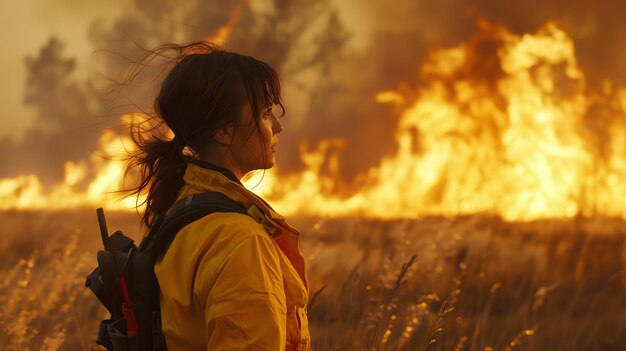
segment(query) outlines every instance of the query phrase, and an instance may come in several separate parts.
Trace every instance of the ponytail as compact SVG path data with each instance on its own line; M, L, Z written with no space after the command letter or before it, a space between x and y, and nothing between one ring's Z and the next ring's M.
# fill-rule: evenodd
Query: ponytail
M183 154L184 144L182 138L178 137L168 140L153 135L148 139L144 139L141 132L131 125L131 136L138 149L128 157L125 175L133 174L137 176L138 184L127 191L129 196L147 193L146 199L136 206L146 204L145 212L142 217L143 224L149 226L156 213L163 214L174 204L178 193L184 184L183 179L185 168L191 157Z

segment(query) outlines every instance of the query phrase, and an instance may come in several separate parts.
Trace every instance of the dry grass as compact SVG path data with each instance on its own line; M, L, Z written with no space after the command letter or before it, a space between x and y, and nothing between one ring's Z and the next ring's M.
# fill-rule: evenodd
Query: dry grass
M416 220L380 221L353 218L332 220L301 219L292 221L304 231L302 245L309 262L309 276L312 293L309 315L315 350L452 350L456 351L493 350L626 350L626 230L623 221L607 219L577 219L565 221L541 221L530 223L505 223L496 218L484 216L469 216L455 219L431 218ZM104 310L83 286L85 276L95 264L95 253L100 245L94 211L50 212L0 212L3 225L0 247L0 336L2 350L93 350L97 321L104 317ZM128 232L138 233L137 216L112 212L108 217L110 229L123 228Z

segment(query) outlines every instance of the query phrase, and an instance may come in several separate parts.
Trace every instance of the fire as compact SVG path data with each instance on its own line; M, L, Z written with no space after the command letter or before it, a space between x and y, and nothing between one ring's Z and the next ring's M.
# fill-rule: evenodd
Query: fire
M81 207L105 207L116 210L135 210L136 199L128 198L120 199L119 190L123 188L122 180L124 171L124 163L122 159L130 149L131 142L129 138L120 136L111 131L105 131L99 141L99 148L88 162L77 162L67 161L64 165L65 176L63 182L56 185L46 193L40 179L34 174L20 176L8 179L0 179L0 197L4 198L0 206L0 210L15 209L37 209L54 210ZM122 118L127 119L127 115Z
M626 89L614 90L609 83L598 93L588 86L585 76L577 64L572 40L555 24L550 23L535 34L515 35L503 28L482 23L481 32L465 44L453 48L432 50L424 62L420 71L424 83L409 95L391 91L380 92L375 98L380 103L393 103L404 109L395 132L397 151L347 185L340 177L341 152L350 140L339 139L322 141L315 150L309 150L307 141L302 141L300 150L305 169L293 175L282 175L275 169L258 173L244 182L286 215L341 216L362 216L378 218L410 218L428 215L454 216L477 213L493 213L513 222L543 218L565 218L581 215L626 217ZM134 208L134 200L115 201L121 196L111 192L119 189L124 164L95 156L87 163L66 162L66 180L46 193L35 174L0 180L0 195L5 199L0 208L63 208L83 206L106 206L117 209ZM128 151L129 141L111 132L105 132L100 142L100 149L96 154L114 158ZM232 29L238 13L235 9L227 27Z
M608 89L602 98L612 115L604 135L589 122L595 117L590 109L600 98L588 92L583 72L577 66L572 39L554 24L548 24L535 35L515 35L502 28L482 23L482 33L468 43L455 48L433 51L424 64L421 72L427 82L416 91L417 98L409 103L401 118L396 131L397 153L384 159L362 177L353 195L340 197L335 193L324 192L320 185L334 180L320 175L315 166L302 173L286 179L274 180L262 192L284 213L339 216L358 214L381 218L413 217L427 215L457 215L484 212L497 214L508 220L601 215L626 217L626 186L625 124L626 90L614 92ZM382 92L377 96L378 102L403 104L407 99L397 92ZM494 57L484 57L480 50L492 46Z
M231 33L233 29L237 23L242 10L243 10L244 2L239 2L233 9L230 14L228 22L224 25L218 28L215 34L206 38L205 40L214 43L219 46L224 46L228 42Z

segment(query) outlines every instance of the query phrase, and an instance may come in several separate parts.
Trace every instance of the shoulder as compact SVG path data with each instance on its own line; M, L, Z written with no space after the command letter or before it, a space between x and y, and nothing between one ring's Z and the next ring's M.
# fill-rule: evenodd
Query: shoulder
M234 300L244 300L251 291L276 291L278 301L285 301L281 294L283 285L280 253L276 243L263 229L261 225L248 216L234 213L215 213L206 216L190 225L187 233L180 233L194 238L185 239L187 250L194 261L193 270L195 274L193 286L194 295L197 303L201 305L208 298L219 300L221 295L236 294L245 294ZM274 287L280 287L277 291ZM189 245L190 241L194 244Z
M251 266L251 260L263 261L274 265L278 264L280 255L272 238L264 231L262 226L249 216L237 213L212 213L193 222L182 228L175 237L161 261L154 268L162 275L168 275L163 271L170 270L180 277L185 277L185 281L192 281L200 277L201 282L195 281L201 286L207 286L226 263Z
M182 229L180 233L189 232L193 233L193 235L209 239L214 236L218 236L222 239L237 242L248 240L255 237L271 238L265 231L262 225L258 223L250 216L238 213L218 213L220 212L207 215L191 223Z
M218 213L207 215L189 224L181 229L173 241L170 250L176 251L188 257L195 257L196 262L199 258L203 260L209 259L214 265L240 250L244 246L261 246L267 254L274 251L273 239L264 230L262 225L258 223L250 216L238 213Z

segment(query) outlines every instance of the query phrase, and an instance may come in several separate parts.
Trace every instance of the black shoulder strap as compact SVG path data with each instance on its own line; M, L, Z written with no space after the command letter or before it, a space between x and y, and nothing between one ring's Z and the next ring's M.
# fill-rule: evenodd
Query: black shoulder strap
M154 245L152 250L155 260L161 257L165 252L178 232L187 225L209 214L219 212L248 214L246 209L239 203L218 192L207 192L203 193L190 195L176 202L164 218L161 223L157 223L158 228L151 228L149 236L154 234L154 238L145 238L148 240L154 240Z

